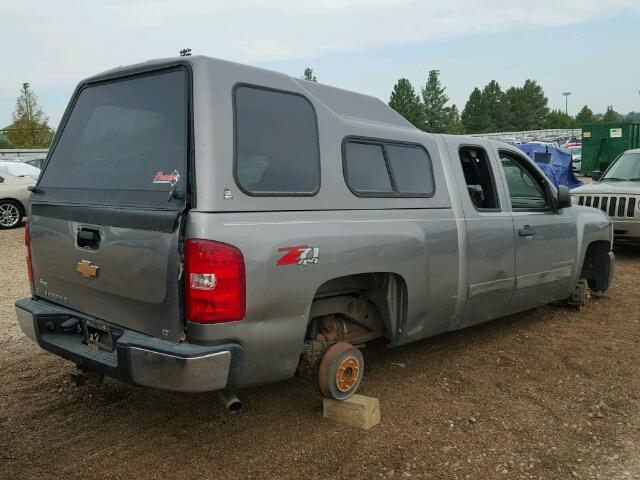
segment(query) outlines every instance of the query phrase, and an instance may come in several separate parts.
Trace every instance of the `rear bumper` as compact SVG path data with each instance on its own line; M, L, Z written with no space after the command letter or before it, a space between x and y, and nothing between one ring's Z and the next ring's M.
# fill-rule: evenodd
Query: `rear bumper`
M224 389L233 386L242 358L242 347L234 343L210 345L197 345L189 343L177 344L100 322L93 318L43 300L27 298L16 302L17 319L24 334L35 341L44 349L84 367L92 369L132 384L182 392L200 392ZM99 348L87 344L87 322L91 325L98 323L105 327L111 340L111 348ZM68 323L76 324L69 329Z

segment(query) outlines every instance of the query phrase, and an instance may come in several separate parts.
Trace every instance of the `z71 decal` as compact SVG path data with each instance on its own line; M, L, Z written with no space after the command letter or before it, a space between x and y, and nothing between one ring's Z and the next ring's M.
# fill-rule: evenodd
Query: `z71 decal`
M319 258L319 247L297 246L285 247L277 249L280 252L285 252L283 256L277 261L277 265L291 265L295 264L304 266L310 264L318 264Z

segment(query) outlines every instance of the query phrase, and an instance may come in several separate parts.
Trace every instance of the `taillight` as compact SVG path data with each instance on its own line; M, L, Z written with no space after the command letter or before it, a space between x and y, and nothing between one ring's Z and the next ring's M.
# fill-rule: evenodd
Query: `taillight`
M26 223L24 229L24 242L26 249L26 258L28 278L33 285L33 275L32 262L30 246L30 232L29 225L30 224Z
M244 259L240 250L233 246L226 244L207 240L191 239L185 242L185 286L186 316L188 321L199 323L217 323L241 320L245 317L246 303L246 292Z

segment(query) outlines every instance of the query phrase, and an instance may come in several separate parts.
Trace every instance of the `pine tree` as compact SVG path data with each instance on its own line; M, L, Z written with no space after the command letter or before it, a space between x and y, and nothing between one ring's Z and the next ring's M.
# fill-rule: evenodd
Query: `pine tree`
M491 120L488 109L481 91L476 87L472 92L466 104L461 116L461 121L467 133L483 133L488 132L492 129Z
M424 107L409 80L401 77L395 85L391 94L389 102L389 106L401 115L416 127L420 129L424 129Z
M622 116L617 112L613 109L613 106L608 106L607 110L602 119L603 124L604 123L615 122L622 120Z
M639 122L640 120L640 112L631 111L625 116L625 120Z
M303 76L302 78L309 81L317 82L317 78L314 74L313 69L309 67L306 67L304 71Z
M490 121L486 127L486 131L496 132L503 131L507 125L507 109L504 99L504 95L497 81L493 80L483 88L482 92L483 100L486 106Z
M551 110L547 116L545 122L545 128L554 129L568 129L574 127L574 119L563 111L559 109L557 110Z
M424 115L425 119L424 126L425 130L432 133L441 133L445 131L447 126L447 109L446 105L449 99L445 92L446 88L441 86L439 78L439 70L431 70L428 75L428 78L425 86L422 90L422 96L424 104Z
M527 79L522 88L523 101L528 105L528 122L524 129L527 130L535 130L544 128L547 115L549 114L548 101L541 86L534 80Z
M527 123L525 111L527 107L523 97L521 88L517 87L510 87L505 93L505 101L507 108L507 122L506 131L514 131L525 130L525 124Z
M592 110L585 104L576 116L575 120L576 126L581 126L581 125L594 122L595 120Z
M455 134L459 135L465 133L465 129L460 117L460 115L457 107L454 103L448 110L447 115L447 124L446 128L445 133L451 134Z
M7 135L8 139L15 148L26 148L48 147L53 137L53 132L48 123L48 119L40 107L38 103L37 97L31 89L29 83L24 83L21 88L19 97L17 98L15 110L13 114L13 123L7 128Z
M522 131L523 130L536 130L543 129L549 112L548 104L548 100L544 93L543 89L538 85L536 81L527 79L522 87L511 87L505 94L505 100L507 105L508 117L508 130Z

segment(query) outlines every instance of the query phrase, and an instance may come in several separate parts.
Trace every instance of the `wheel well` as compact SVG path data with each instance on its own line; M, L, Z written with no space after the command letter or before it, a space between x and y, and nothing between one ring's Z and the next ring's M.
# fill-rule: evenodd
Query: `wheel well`
M321 285L315 293L310 308L303 349L297 369L296 375L311 381L315 378L316 367L321 357L331 346L341 342L347 342L356 345L384 336L393 341L404 329L406 316L407 292L406 283L400 275L387 272L371 272L344 276L332 279Z
M586 279L591 290L596 291L606 291L609 287L611 263L609 258L610 242L601 240L590 243L587 248L584 259L581 272L580 277Z
M24 216L26 212L25 206L18 200L14 198L6 197L8 198L0 198L0 202L6 201L10 201L16 204L19 208L22 215Z
M359 321L357 317L357 304L352 301L357 300L361 303L365 301L373 305L379 315L384 335L391 338L404 330L406 316L407 290L406 283L400 275L389 272L374 272L349 275L332 279L321 285L315 293L309 316L309 327L312 327L311 323L314 318L331 314L340 315Z

